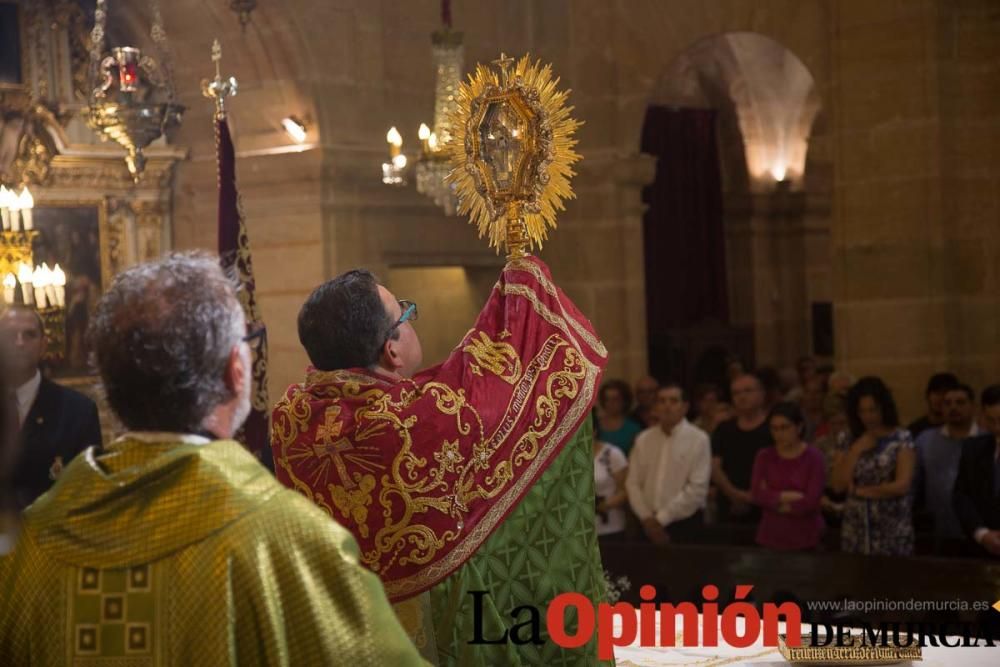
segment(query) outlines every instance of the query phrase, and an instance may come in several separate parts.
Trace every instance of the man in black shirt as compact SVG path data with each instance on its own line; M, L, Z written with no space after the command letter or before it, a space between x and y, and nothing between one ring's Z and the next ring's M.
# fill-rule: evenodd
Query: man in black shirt
M945 372L932 375L927 384L925 395L928 410L926 414L910 424L908 428L914 441L925 430L942 426L945 420L944 407L945 396L948 391L959 387L959 382L956 375Z
M753 463L758 451L773 444L764 409L765 398L763 385L755 375L744 374L735 378L730 385L735 417L719 425L712 436L712 480L720 493L719 500L720 517L723 521L748 522L756 521L759 515L752 503L750 488Z

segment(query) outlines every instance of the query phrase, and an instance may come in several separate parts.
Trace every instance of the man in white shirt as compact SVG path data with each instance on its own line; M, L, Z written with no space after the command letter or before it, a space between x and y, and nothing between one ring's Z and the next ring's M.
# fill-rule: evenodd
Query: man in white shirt
M703 515L711 474L711 448L707 434L685 420L689 405L683 387L669 382L658 390L656 408L660 423L640 433L636 440L630 459L626 486L630 504L641 522L647 538L655 544L664 544L672 540L680 542L697 540L703 525Z
M0 342L7 346L9 357L9 379L14 391L4 397L7 409L14 414L19 446L12 480L16 503L22 510L51 487L63 468L79 453L91 445L98 445L102 442L98 411L94 402L82 394L43 377L39 369L46 347L44 326L36 310L13 304L0 312Z

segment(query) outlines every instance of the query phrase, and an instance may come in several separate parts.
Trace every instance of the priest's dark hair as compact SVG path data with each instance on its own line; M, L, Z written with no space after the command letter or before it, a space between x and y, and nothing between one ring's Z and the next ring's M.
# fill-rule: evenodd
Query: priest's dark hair
M298 334L313 366L322 371L356 368L374 368L377 364L384 344L391 334L397 338L399 331L392 331L393 322L380 297L376 277L368 270L356 269L342 274L322 284L312 292L300 310L298 317Z
M232 398L234 392L226 385L225 374L233 348L239 344L246 333L245 319L233 285L220 268L218 258L203 252L173 253L161 259L129 268L119 274L98 303L89 330L95 364L110 406L128 429L136 430L196 433L201 430L203 421L218 405Z

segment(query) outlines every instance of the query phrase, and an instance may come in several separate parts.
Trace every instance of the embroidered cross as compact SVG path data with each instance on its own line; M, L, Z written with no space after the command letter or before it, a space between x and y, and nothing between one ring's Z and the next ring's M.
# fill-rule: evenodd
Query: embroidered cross
M345 489L352 489L357 485L349 476L342 454L355 448L347 438L338 438L343 428L343 423L338 419L340 412L340 406L329 406L325 412L324 417L324 423L317 427L316 440L313 444L313 451L317 457L329 457L335 467Z

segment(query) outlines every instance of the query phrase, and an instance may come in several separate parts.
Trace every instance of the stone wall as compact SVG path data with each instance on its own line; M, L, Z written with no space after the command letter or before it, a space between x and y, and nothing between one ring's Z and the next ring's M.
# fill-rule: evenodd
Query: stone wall
M560 283L594 321L612 351L609 375L635 378L646 365L640 192L653 175L651 161L638 153L641 124L658 82L684 50L707 36L746 30L770 37L796 55L814 77L821 112L809 144L803 194L790 203L756 195L734 206L733 231L751 253L730 258L735 271L747 266L753 302L732 308L756 325L758 360L784 365L804 351L809 339L807 305L810 300L835 300L837 362L856 374L881 373L896 388L907 416L917 412L926 375L943 366L959 370L978 386L1000 374L996 349L998 318L998 150L996 9L988 0L947 3L928 0L904 3L809 0L670 2L659 0L523 0L516 2L455 0L454 24L466 34L466 64L528 51L553 64L582 120L579 150L585 156L574 184L577 193L542 253ZM197 93L197 80L212 73L208 57L212 36L223 40L225 68L240 79L241 95L230 104L240 158L238 168L254 249L262 307L272 333L272 394L299 378L306 359L297 344L293 316L310 289L324 279L360 264L389 276L402 267L493 267L497 260L464 222L446 216L410 187L396 190L379 183L379 164L386 158L385 130L395 124L413 149L417 124L431 121L433 88L429 35L438 25L438 2L427 0L407 3L291 0L261 4L244 36L224 4L179 0L164 8L167 30L174 39L182 101L191 108L177 141L191 149L191 159L179 167L174 196L176 247L214 247L215 184L210 109ZM280 129L281 118L291 113L307 119L310 149L300 153L269 154L291 142Z
M997 346L1000 309L998 286L997 183L1000 149L997 116L999 48L995 39L1000 20L995 2L912 2L908 3L835 3L832 41L835 71L833 93L836 176L834 246L837 360L858 374L881 374L896 391L904 416L915 416L922 407L922 390L929 373L954 369L977 388L1000 377Z

